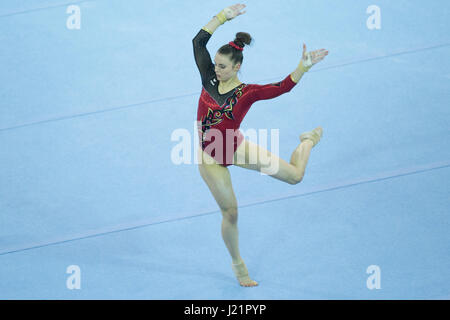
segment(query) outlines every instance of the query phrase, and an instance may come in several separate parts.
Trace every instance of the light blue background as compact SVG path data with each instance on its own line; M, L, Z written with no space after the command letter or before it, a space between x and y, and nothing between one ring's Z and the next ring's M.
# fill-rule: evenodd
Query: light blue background
M268 83L281 80L296 68L301 58L302 42L311 50L326 48L330 54L310 71L292 91L277 98L254 103L240 129L278 129L280 133L280 156L287 161L299 142L299 134L320 125L325 129L322 140L312 151L303 182L295 186L234 166L229 167L238 201L241 254L259 286L251 289L240 288L232 273L230 258L220 235L221 214L195 164L174 165L171 160L171 132L182 127L193 133L201 84L193 55L192 38L219 10L235 3L220 1L181 1L105 0L72 2L62 1L7 1L0 2L0 257L0 299L450 299L449 219L450 207L450 70L449 1L370 1L245 1L247 12L217 29L207 46L212 56L239 31L249 32L256 42L245 49L240 81L247 83ZM81 269L81 290L66 289L66 267L77 264ZM71 30L66 27L68 5L77 4L81 10L81 30ZM368 290L366 267L377 264L381 269L381 290ZM366 8L375 4L381 8L381 30L368 30Z

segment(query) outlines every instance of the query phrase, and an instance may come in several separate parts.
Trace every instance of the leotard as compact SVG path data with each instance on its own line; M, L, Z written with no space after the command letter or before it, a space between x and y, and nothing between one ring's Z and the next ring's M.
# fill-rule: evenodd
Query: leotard
M290 91L297 83L293 80L291 75L286 76L282 81L263 85L241 83L236 87L228 92L223 94L219 94L218 87L219 83L216 76L215 69L208 51L206 45L211 37L210 33L203 29L201 29L193 40L194 57L201 76L202 88L201 94L199 100L197 114L197 126L199 138L199 143L203 150L213 158L221 165L226 167L233 164L233 157L236 150L245 138L239 129L242 121L253 103L259 100L271 99Z

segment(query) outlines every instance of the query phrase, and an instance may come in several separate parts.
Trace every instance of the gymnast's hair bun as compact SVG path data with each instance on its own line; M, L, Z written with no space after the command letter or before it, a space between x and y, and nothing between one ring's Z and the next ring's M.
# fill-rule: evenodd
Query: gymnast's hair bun
M235 38L234 43L243 48L246 46L244 45L249 45L252 41L253 40L250 34L245 32L237 32Z

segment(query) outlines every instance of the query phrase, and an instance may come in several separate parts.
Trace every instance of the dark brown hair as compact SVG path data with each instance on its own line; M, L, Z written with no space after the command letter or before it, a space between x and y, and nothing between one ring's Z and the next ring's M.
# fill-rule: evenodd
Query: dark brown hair
M227 44L223 45L218 51L219 54L226 55L231 55L230 59L234 65L238 63L242 64L243 58L243 51L241 51L235 48L227 43ZM244 45L249 45L252 41L253 40L249 33L243 32L238 32L235 37L234 42L239 47L243 48L246 46Z

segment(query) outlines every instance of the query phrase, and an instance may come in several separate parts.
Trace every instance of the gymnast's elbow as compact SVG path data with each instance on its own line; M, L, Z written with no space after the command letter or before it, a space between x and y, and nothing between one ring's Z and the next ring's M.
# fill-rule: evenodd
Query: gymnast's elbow
M192 43L194 46L199 44L200 42L200 38L198 33L192 40Z
M287 93L291 91L294 87L288 87L284 88L284 93Z
M204 39L203 38L201 33L200 32L195 35L195 36L192 40L193 45L196 46L205 46L206 44Z

